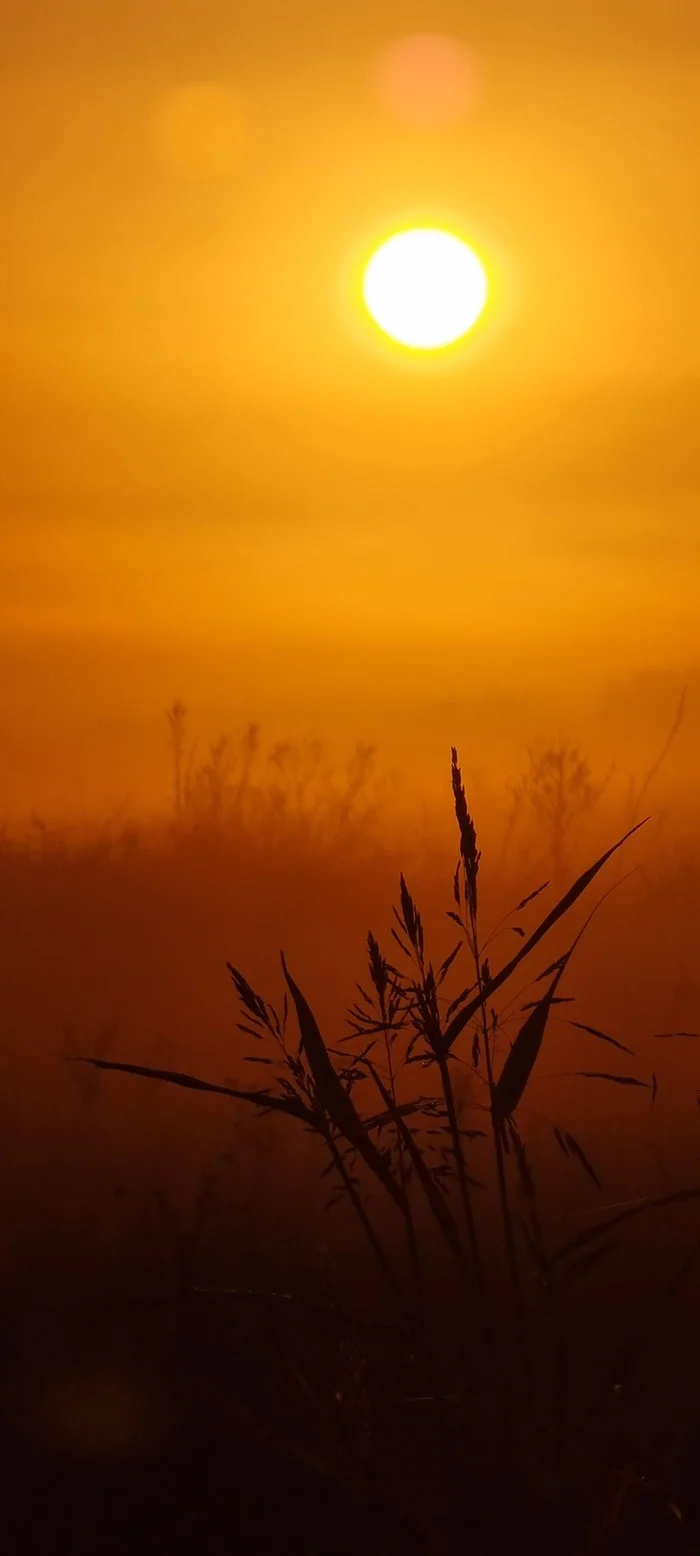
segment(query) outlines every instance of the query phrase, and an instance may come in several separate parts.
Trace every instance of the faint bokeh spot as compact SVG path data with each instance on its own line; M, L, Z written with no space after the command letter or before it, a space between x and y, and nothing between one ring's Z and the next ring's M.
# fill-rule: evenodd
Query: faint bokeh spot
M234 91L213 83L189 83L169 92L158 104L152 124L154 146L160 161L174 172L189 179L216 179L228 176L238 167L247 139L247 117L243 101Z
M421 126L438 126L454 122L469 112L479 98L480 74L477 62L465 45L455 38L439 34L415 34L395 41L384 50L375 65L373 76L375 90L385 110L400 121Z
M121 1369L108 1367L85 1367L48 1381L37 1393L32 1414L35 1428L43 1439L57 1451L94 1459L108 1459L139 1454L159 1436L160 1413L151 1392Z

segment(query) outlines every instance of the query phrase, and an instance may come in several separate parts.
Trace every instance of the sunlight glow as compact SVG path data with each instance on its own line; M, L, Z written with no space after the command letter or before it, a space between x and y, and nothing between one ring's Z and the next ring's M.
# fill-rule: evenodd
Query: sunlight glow
M474 325L484 309L488 293L488 283L484 266L472 248L455 235L442 229L425 227L412 229L395 234L376 250L365 270L363 285L364 301L371 316L382 331L400 344L416 350L433 350L445 347L461 339Z
M158 104L152 127L155 150L162 164L182 177L195 180L224 179L237 169L247 136L246 116L241 98L227 87L208 82L185 84L169 92Z
M480 74L475 58L459 39L441 34L417 34L400 38L383 51L374 67L373 77L374 90L386 112L397 121L424 129L448 125L461 118L473 107L479 96Z

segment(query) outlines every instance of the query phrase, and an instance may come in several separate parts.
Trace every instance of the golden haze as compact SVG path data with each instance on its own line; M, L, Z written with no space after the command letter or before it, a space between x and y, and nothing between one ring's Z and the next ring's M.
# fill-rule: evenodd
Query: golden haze
M134 4L65 0L60 25L48 0L2 7L6 233L1 298L3 352L0 732L8 755L3 806L66 805L81 771L83 793L113 797L163 784L162 708L182 694L212 730L249 717L341 738L424 729L443 743L458 736L475 681L524 701L537 717L576 722L597 688L616 676L659 671L675 682L698 672L698 189L700 23L687 8L597 4L565 23L544 0L529 8L527 29L513 0L499 0L465 37L462 7L446 2L431 17L431 30L455 37L475 62L480 92L448 123L411 123L390 113L374 87L381 53L408 31L401 6L361 1L331 19L319 4L281 9L265 2L233 24L228 5L168 7L163 0ZM363 258L388 230L426 221L456 226L488 261L499 291L489 327L442 364L396 360L361 316L354 288Z

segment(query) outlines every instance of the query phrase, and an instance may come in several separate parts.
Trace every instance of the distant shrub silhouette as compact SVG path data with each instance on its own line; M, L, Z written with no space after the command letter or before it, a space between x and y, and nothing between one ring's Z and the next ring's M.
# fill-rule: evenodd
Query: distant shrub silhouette
M243 835L267 837L268 841L312 836L317 844L331 844L351 834L357 837L377 820L388 793L387 781L376 774L376 748L360 741L342 765L329 760L319 740L277 741L265 748L259 723L252 722L235 738L223 734L211 745L207 756L197 762L198 741L188 741L186 707L178 701L167 711L173 774L174 819L177 835L183 838L194 835L234 841Z
M580 823L594 811L607 788L611 774L602 779L595 779L589 763L574 746L565 741L529 754L529 764L516 789L515 798L527 802L544 837L555 886L561 887L570 869L572 844Z

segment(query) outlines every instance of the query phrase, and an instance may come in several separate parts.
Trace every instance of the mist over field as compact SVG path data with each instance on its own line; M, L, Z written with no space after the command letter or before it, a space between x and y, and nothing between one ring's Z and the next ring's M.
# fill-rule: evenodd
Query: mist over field
M541 1556L688 1556L700 1546L700 1235L700 657L699 402L700 14L693 0L459 3L184 0L0 0L4 229L0 266L0 1457L4 1469L3 1544L10 1556L225 1556L299 1547L312 1556L494 1556L531 1547Z
M162 780L158 803L33 811L6 830L0 860L3 882L3 1088L6 1144L14 1164L5 1185L8 1212L17 1219L4 1256L15 1271L43 1235L92 1249L115 1235L113 1189L128 1180L179 1197L201 1172L214 1171L242 1124L238 1105L167 1094L141 1083L75 1069L65 1059L77 1053L194 1073L214 1082L249 1083L227 961L240 968L274 1003L282 997L282 949L326 1030L337 1042L365 967L367 930L387 944L402 870L424 914L433 957L446 956L454 937L447 918L457 846L449 783L449 742L440 750L435 726L448 719L441 708L414 765L398 744L387 752L362 742L339 753L307 737L276 742L253 723L207 745L181 703L151 731ZM465 773L475 769L468 791L483 855L482 910L492 926L529 891L549 880L545 902L551 905L582 869L643 816L650 818L611 873L622 882L582 945L567 979L571 1018L605 1029L636 1053L636 1071L648 1086L656 1073L659 1096L623 1095L574 1074L618 1056L562 1021L553 1024L535 1074L537 1103L529 1126L546 1137L539 1115L565 1115L585 1131L611 1197L678 1178L691 1162L700 1071L692 1039L656 1039L654 1033L698 1029L700 997L696 968L700 870L693 691L651 677L614 688L597 710L596 746L559 736L521 745L501 703L477 700L459 745ZM247 1124L236 1148L245 1158L265 1126ZM298 1154L301 1145L290 1126L276 1129L281 1149ZM494 960L505 962L514 937L506 928L495 941ZM659 709L654 742L643 747L652 703ZM614 727L630 754L615 760ZM86 1178L85 1149L95 1154Z

